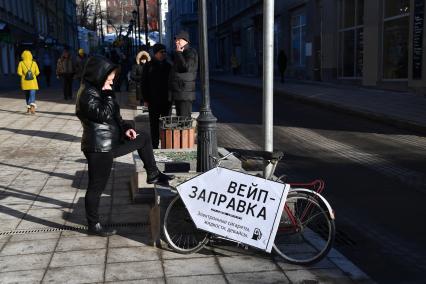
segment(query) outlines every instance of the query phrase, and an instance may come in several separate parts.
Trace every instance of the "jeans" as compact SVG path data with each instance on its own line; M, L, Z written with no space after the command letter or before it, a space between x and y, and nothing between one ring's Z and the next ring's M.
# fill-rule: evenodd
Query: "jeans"
M149 134L141 131L135 140L126 140L126 142L120 145L109 152L83 152L88 162L88 176L89 178L87 191L85 197L85 201L86 217L89 225L93 225L99 222L99 217L98 210L101 196L106 186L111 170L114 158L124 155L137 150L139 155L143 162L147 173L152 173L158 171L153 153L152 144Z
M36 90L26 90L25 93L26 97L26 101L27 105L29 105L33 103L35 103L35 98Z

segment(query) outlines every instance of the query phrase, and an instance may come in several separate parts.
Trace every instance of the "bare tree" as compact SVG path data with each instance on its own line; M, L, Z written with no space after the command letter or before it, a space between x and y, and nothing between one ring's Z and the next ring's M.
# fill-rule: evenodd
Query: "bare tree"
M84 27L90 29L92 29L92 24L93 10L94 6L91 0L79 0L77 4L77 20L79 24L79 26Z

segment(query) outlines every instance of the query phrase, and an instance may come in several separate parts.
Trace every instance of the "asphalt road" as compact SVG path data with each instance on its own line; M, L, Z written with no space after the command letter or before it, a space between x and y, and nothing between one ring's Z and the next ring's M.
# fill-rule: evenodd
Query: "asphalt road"
M364 119L293 101L277 94L274 99L274 149L284 151L286 156L278 170L278 174L287 174L290 181L308 181L319 177L326 181L325 195L335 209L337 218L337 238L335 247L352 261L378 283L425 283L426 265L426 228L425 224L426 210L426 150L426 138L411 132L391 127ZM236 131L257 146L262 148L262 94L256 90L211 82L211 102L213 113L218 119L218 133L223 123L230 124ZM219 146L227 146L225 141L219 135L218 142Z

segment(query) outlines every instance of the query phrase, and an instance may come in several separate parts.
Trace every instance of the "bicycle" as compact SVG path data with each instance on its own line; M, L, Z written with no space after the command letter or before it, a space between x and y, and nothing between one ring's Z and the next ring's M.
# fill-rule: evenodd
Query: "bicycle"
M325 257L333 246L335 231L334 212L325 198L320 194L324 188L324 183L321 179L308 183L290 183L290 187L273 246L273 251L290 263L308 265L318 262ZM214 239L225 239L236 243L236 241L222 237L197 229L178 193L172 200L166 210L164 218L163 229L164 236L170 248L176 252L184 254L194 253L200 250L210 241ZM251 151L254 157L261 158L273 167L266 179L273 180L277 165L283 156L282 152ZM216 162L216 168L220 166L221 162L234 153L230 153L220 159L214 158ZM274 179L282 183L285 176L281 176ZM177 192L176 188L171 187L172 190Z

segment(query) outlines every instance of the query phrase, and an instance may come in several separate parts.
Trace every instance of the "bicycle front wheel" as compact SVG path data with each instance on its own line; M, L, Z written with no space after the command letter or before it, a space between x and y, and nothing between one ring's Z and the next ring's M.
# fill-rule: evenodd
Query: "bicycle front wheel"
M177 195L171 202L167 209L164 217L163 230L165 238L170 247L176 252L184 254L195 253L204 247L208 240L208 233L197 229L190 216L181 198Z
M333 244L335 236L335 224L328 211L320 203L317 197L304 193L290 193L286 201L285 208L280 221L273 247L275 252L290 263L307 265L315 263L319 261L327 255Z

